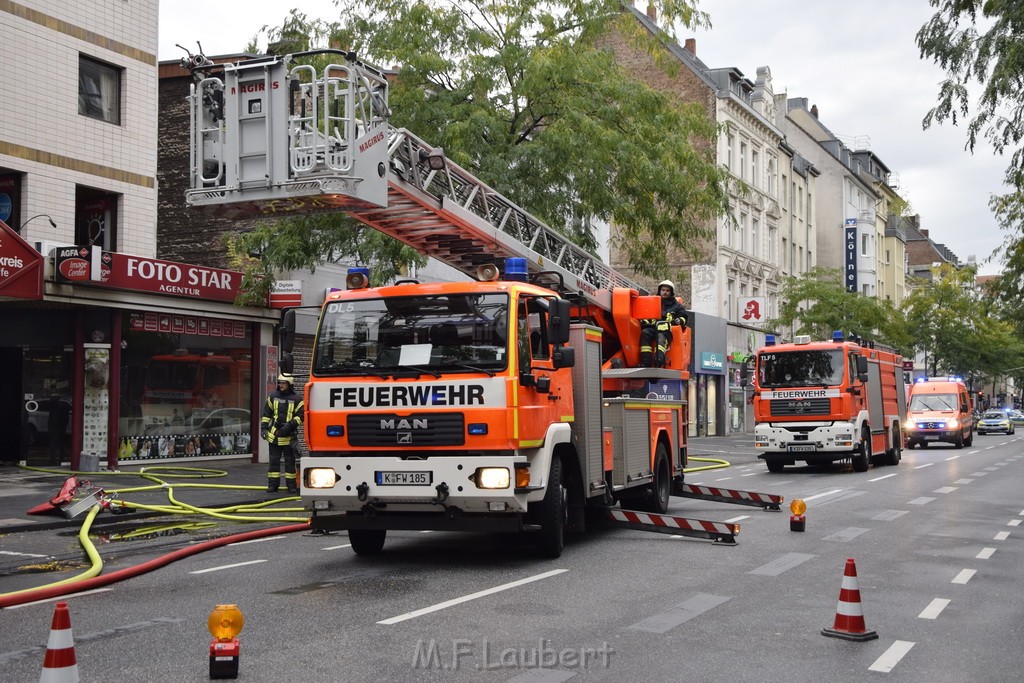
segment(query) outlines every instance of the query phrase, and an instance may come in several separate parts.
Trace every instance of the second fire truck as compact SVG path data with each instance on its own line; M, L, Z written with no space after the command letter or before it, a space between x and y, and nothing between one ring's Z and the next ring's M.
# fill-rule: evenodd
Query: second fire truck
M797 336L793 343L776 344L773 335L766 336L766 345L756 353L753 403L755 419L755 446L770 471L776 472L799 461L814 465L849 460L856 472L867 471L869 465L897 465L901 459L904 421L906 417L906 395L901 357L895 352L868 342L844 339L843 333L836 332L831 341L813 341L807 336Z

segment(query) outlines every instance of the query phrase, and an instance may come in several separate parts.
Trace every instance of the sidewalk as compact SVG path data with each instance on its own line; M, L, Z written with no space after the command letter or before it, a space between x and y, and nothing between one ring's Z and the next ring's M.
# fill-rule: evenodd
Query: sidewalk
M246 457L238 459L186 462L126 464L117 471L124 473L146 471L159 478L172 488L176 499L198 507L220 507L268 500L289 495L282 484L282 490L275 494L266 493L267 463L253 463ZM61 512L28 516L27 511L46 502L59 493L63 484L71 474L66 467L55 473L20 468L12 465L0 465L0 533L50 529L81 525L85 512L69 519ZM87 482L106 491L156 485L144 477L100 471L75 473L80 483ZM167 489L129 492L119 497L132 502L149 505L169 505ZM96 524L124 521L151 517L159 513L147 511L137 511L119 514L103 511L96 519ZM259 489L174 487L183 484L209 484L232 487L255 486ZM219 477L216 473L189 470L208 470L226 473Z

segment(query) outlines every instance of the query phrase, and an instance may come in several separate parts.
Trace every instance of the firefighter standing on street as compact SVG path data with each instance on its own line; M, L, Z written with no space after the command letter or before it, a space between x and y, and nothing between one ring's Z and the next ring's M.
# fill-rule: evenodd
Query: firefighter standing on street
M640 365L644 367L664 367L667 351L671 343L672 337L671 328L673 324L686 326L688 317L688 310L675 298L674 283L669 280L663 280L658 287L658 292L661 299L661 319L641 319L640 352Z
M268 492L276 492L280 485L280 464L283 456L285 463L285 479L288 493L298 494L296 479L296 452L294 443L298 429L302 422L303 399L293 391L294 379L291 375L282 373L278 376L277 389L268 396L261 418L261 437L269 443Z

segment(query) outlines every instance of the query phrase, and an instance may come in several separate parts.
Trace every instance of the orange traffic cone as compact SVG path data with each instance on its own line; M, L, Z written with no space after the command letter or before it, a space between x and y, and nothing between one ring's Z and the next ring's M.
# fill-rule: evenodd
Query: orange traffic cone
M877 632L867 630L861 604L855 561L851 558L847 559L833 628L822 629L822 635L856 641L864 641L878 638Z
M79 675L69 612L66 602L58 602L56 604L40 679L40 683L78 683Z

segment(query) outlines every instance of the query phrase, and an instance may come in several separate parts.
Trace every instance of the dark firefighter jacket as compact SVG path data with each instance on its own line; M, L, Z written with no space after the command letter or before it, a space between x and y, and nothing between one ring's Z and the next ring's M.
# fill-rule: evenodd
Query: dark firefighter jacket
M663 297L661 301L661 316L660 321L666 322L670 325L676 323L685 326L688 321L688 311L675 297ZM650 327L657 326L659 320L651 319L645 319L640 322L643 327Z
M295 440L299 425L302 425L303 399L290 387L287 391L274 390L269 396L263 410L261 420L261 432L264 438L271 444L282 446L290 445Z

